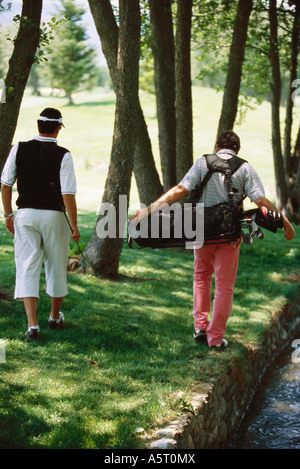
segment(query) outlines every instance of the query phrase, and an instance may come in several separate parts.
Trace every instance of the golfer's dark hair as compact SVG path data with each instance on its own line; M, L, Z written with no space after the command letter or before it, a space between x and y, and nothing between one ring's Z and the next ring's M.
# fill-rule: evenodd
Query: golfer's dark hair
M218 138L216 144L217 142L217 146L221 149L230 149L234 151L239 151L240 149L240 139L236 133L232 131L226 131L222 133L221 133Z
M61 126L61 124L57 122L48 121L44 121L38 120L37 123L39 132L42 134L53 133L57 128ZM40 116L42 116L54 119L58 119L62 117L61 113L59 110L52 108L45 108L40 114Z

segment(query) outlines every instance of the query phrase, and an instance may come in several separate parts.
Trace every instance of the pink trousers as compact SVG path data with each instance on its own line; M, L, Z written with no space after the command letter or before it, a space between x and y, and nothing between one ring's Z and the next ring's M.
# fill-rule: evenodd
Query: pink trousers
M194 300L193 313L195 330L206 330L208 343L211 346L221 343L226 329L226 324L232 310L232 306L234 287L238 265L240 246L240 241L228 244L208 244L194 250L194 282L193 286L194 294ZM210 313L211 303L211 285L213 273L215 273L215 292L211 320L206 319Z

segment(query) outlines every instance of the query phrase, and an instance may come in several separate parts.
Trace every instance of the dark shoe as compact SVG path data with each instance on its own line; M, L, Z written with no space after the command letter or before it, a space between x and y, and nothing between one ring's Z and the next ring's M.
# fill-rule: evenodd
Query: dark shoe
M59 313L59 318L55 320L51 319L51 316L50 316L48 321L48 325L51 330L55 330L62 329L64 326L64 314L60 312Z
M25 334L27 342L31 342L39 339L39 329L33 329L29 328L27 332Z
M228 341L226 339L222 339L222 342L221 343L214 346L211 346L208 348L212 349L221 350L225 349L228 345Z
M198 342L205 342L203 343L207 342L207 335L205 330L199 330L194 333L194 339Z

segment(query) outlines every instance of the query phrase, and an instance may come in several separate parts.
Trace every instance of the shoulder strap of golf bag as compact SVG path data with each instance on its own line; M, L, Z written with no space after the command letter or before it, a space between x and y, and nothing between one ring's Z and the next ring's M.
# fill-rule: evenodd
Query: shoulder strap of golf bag
M232 204L233 198L233 194L231 176L236 172L239 167L247 161L243 159L236 156L228 160L220 159L217 155L213 154L204 155L208 169L208 171L203 179L200 184L196 187L193 199L194 202L199 202L203 192L205 186L211 177L214 172L220 172L225 174L225 180L227 185L227 189L228 193L229 203Z

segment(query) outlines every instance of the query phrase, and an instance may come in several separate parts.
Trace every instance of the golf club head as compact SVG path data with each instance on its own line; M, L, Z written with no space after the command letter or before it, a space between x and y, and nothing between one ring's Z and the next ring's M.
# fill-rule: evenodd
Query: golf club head
M82 256L81 259L81 267L84 272L86 271L87 265L85 260Z
M260 239L264 239L264 235L263 231L259 228L258 229L257 234L256 236Z
M244 243L244 244L249 245L251 245L253 240L252 239L252 238L249 233L242 232L242 239Z

